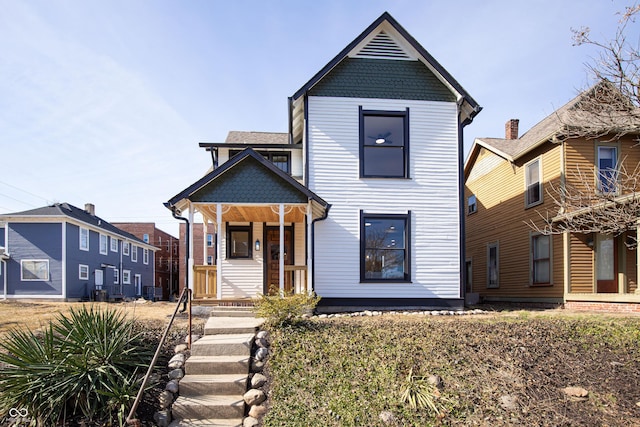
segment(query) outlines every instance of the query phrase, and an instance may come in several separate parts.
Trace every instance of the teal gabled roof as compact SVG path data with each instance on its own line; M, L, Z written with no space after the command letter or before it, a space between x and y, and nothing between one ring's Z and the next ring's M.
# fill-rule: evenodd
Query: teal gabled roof
M224 203L307 203L310 199L315 201L323 207L327 207L328 203L287 174L282 171L251 148L247 148L227 162L221 167L214 170L169 200L168 206L174 206L182 200L186 199L193 202Z

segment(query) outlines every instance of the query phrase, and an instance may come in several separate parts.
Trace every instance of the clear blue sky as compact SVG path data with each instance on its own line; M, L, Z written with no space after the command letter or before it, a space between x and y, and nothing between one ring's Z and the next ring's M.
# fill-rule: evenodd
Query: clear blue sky
M465 130L465 153L476 136L503 137L505 120L518 117L523 132L567 101L589 82L584 65L595 52L588 47L573 47L570 29L589 25L595 38L605 40L614 37L619 12L630 3L616 0L392 1L324 1L112 0L106 1L0 0L0 213L21 211L55 202L68 202L82 208L87 201L96 204L96 213L107 221L155 221L158 227L176 235L177 222L161 204L200 177L210 165L210 156L197 146L199 142L222 142L229 130L287 131L287 99L384 11L390 12L459 82L484 109Z

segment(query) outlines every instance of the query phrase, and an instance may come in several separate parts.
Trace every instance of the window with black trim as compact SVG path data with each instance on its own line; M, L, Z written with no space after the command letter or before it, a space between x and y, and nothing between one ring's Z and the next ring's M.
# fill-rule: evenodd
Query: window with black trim
M252 237L252 229L251 224L247 226L227 226L227 258L234 259L252 258L252 251L251 247Z
M287 174L291 174L291 165L290 154L289 152L275 151L258 151L259 154L274 164L278 168ZM229 157L230 159L243 151L241 150L229 150Z
M382 111L364 110L360 108L360 177L395 178L408 178L409 150L409 126L408 109L404 111Z
M410 214L370 214L361 212L361 282L378 282L382 281L393 282L409 282L411 277L410 270Z

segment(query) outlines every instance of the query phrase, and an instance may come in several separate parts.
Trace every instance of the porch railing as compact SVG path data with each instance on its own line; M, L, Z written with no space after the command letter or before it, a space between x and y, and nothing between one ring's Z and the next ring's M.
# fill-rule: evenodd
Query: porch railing
M302 293L307 292L307 267L303 265L284 265L285 279L285 291L288 293Z
M199 299L204 298L217 298L217 291L216 287L217 279L217 271L216 266L206 265L196 265L193 269L194 297Z

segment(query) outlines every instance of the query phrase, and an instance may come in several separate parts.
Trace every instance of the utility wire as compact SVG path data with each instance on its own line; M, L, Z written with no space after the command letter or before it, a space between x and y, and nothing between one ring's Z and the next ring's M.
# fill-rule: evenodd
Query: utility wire
M48 199L30 192L26 190L20 188L11 184L5 183L7 182L0 181L0 184L2 184L10 187L30 195L46 201L48 204Z

